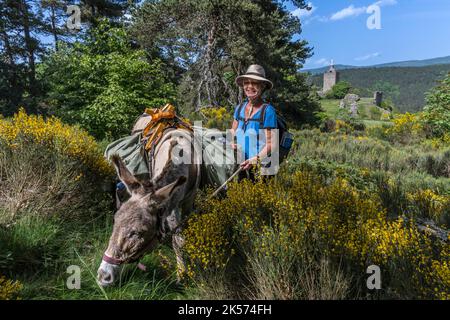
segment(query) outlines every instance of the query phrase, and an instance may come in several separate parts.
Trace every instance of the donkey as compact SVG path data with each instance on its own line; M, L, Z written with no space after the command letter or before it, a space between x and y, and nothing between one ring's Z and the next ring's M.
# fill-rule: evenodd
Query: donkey
M131 197L121 205L115 215L113 230L108 246L103 256L98 272L97 283L103 287L114 284L124 264L135 262L146 253L154 249L158 243L162 241L166 234L172 234L172 244L177 260L177 275L179 281L185 269L181 251L184 241L180 233L182 223L192 209L194 198L200 183L200 164L197 153L192 151L193 138L190 132L180 129L175 129L164 134L161 140L155 148L154 156L150 163L152 176L148 181L140 181L131 174L119 156L114 155L111 159L119 178L123 183ZM184 159L186 159L186 150L189 155L190 161L172 161L173 148L180 144Z

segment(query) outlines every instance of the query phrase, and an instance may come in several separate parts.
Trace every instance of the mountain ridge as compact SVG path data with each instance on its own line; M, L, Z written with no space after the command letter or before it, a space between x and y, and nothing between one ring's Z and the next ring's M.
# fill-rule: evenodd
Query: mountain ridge
M436 65L445 64L450 64L450 56L443 56L445 57L440 57L428 59L420 60L410 60L393 62L373 65L365 66L359 66L345 65L339 64L335 65L336 70L362 69L367 68L373 68L396 67L420 67ZM310 73L314 75L323 73L328 70L329 66L324 67L311 69L304 69L299 72Z

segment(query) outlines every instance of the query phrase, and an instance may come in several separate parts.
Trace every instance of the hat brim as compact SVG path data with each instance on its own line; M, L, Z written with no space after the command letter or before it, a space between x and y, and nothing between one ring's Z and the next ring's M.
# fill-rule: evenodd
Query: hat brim
M266 88L269 90L273 88L273 83L269 80L259 76L253 75L240 75L242 76L238 76L235 81L238 86L243 87L243 80L246 79L252 79L261 81L265 83L266 83Z

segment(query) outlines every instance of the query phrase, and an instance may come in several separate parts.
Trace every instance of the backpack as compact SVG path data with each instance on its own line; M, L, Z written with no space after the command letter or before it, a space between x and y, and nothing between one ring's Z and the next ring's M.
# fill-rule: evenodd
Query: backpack
M293 135L289 132L286 120L278 114L277 110L275 109L276 113L277 123L277 128L279 131L278 139L279 137L279 164L287 157L292 146L293 140ZM264 122L265 113L268 106L265 102L262 107L261 113L259 119L248 119L248 121L258 121L261 128ZM243 121L245 124L245 119L241 116L241 112L244 104L240 104L238 112L238 120Z

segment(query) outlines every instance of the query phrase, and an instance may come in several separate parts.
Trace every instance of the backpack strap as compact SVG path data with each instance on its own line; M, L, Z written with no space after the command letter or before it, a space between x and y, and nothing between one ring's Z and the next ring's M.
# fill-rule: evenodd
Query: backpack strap
M243 102L238 108L238 120L240 121L244 121L245 123L245 119L241 116L241 112L245 102Z
M260 119L259 117L260 128L263 127L265 114L267 108L269 104L265 103L266 104L263 104L261 112Z
M258 119L254 119L252 118L246 120L248 121L258 121L260 124L262 126L264 122L265 113L268 106L268 103L264 103L262 107L260 116ZM242 109L244 105L244 103L240 105L238 111L238 120L241 121L246 122L245 118L241 116Z

